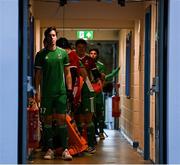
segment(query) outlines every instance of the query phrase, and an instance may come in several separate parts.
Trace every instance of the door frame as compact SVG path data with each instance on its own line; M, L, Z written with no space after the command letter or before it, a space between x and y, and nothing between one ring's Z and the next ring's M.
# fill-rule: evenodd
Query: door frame
M150 134L149 130L150 126L150 93L149 95L150 87L150 48L151 42L150 44L151 38L151 6L150 6L146 9L145 18L145 44L144 67L144 160L149 160L150 156Z
M156 111L156 130L155 134L156 140L156 149L155 147L156 155L156 162L154 163L163 164L167 164L167 44L168 42L167 37L168 29L167 31L168 23L168 10L169 0L159 0L158 7L158 65L159 85L159 90L158 97L156 97L157 110Z
M27 162L27 65L28 45L28 0L19 0L19 26L18 30L19 38L19 63L18 74L19 72L18 82L19 80L18 86L19 90L18 88L18 164L26 164Z

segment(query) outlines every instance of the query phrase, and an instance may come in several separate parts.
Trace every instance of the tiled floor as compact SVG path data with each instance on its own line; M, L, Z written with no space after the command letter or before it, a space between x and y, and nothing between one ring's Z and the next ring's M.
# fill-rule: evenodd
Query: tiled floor
M33 156L33 164L152 164L150 163L152 162L143 160L143 157L134 149L132 147L124 138L120 133L119 131L113 130L105 130L105 131L108 136L105 140L101 140L101 142L98 138L97 151L96 153L92 155L85 153L84 153L80 156L74 156L72 161L65 161L60 158L59 159L57 158L53 160L44 160L43 157L43 153L39 151L40 152L36 152Z

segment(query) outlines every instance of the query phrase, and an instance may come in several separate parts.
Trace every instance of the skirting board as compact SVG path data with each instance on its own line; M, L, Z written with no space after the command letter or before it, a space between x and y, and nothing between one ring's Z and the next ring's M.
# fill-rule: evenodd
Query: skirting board
M134 141L126 135L126 133L122 130L124 129L119 128L120 133L121 133L128 142L133 148L137 150L137 152L143 156L144 154L143 150L139 147L139 142L138 141Z

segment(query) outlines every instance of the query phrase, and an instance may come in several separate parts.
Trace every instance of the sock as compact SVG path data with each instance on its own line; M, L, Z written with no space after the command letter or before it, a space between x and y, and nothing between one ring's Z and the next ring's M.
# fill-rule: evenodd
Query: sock
M94 124L95 123L91 122L89 124L88 122L87 128L87 132L88 144L90 147L94 147L94 143L95 129Z

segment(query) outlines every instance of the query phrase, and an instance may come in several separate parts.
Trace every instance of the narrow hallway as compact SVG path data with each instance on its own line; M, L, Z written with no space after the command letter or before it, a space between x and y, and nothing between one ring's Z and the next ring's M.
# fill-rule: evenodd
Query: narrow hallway
M97 152L93 155L89 155L91 154L84 153L80 156L74 156L72 161L65 161L60 158L52 160L43 160L43 154L45 153L40 152L36 152L33 156L33 164L152 164L150 163L152 162L143 160L143 157L135 150L132 147L127 141L120 133L119 131L115 130L105 130L105 133L109 136L104 140L98 141L97 148Z

